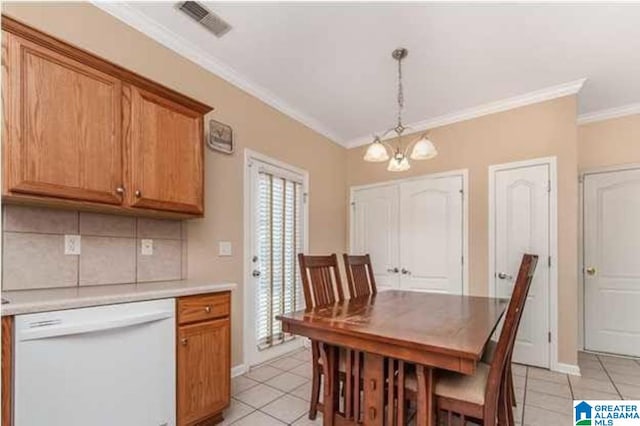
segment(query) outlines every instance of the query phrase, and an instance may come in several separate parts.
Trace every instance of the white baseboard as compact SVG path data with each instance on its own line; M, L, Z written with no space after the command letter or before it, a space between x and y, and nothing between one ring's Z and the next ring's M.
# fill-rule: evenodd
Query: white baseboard
M231 368L231 376L232 378L243 375L244 374L248 371L248 368L244 365L246 364L240 364Z
M553 369L552 367L552 371L556 371L557 372L576 376L580 376L581 375L579 366L577 365L568 364L564 363L557 363Z

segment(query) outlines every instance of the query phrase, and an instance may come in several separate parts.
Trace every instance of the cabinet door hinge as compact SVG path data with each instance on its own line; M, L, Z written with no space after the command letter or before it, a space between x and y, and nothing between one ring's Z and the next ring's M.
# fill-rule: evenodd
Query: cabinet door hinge
M548 266L551 267L551 261L552 263L551 259L551 256L548 256Z
M305 205L308 201L308 193L304 192L306 193L303 193L303 202Z
M548 332L548 343L551 343L551 332Z
M547 191L548 192L550 193L551 191L551 182L552 181L548 180Z

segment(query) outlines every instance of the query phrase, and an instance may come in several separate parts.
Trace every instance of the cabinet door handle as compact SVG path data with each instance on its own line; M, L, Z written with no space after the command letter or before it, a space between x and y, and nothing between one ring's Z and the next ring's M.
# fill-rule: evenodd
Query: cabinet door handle
M140 190L136 190L135 192L135 196L138 198L139 198L143 195L142 194Z
M124 194L125 190L124 187L120 186L121 187L117 187L115 191L117 191L115 192L121 195Z
M182 346L186 346L188 342L187 338L182 338L181 341Z
M210 313L211 311L211 306L207 305L204 309L206 313Z

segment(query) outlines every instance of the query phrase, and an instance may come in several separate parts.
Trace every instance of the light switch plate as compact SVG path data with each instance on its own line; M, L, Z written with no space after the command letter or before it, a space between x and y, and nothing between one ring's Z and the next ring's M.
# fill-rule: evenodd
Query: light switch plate
M148 256L153 255L153 240L151 239L142 239L141 242L141 255L145 255Z
M81 255L81 235L65 235L64 242L64 251L65 255Z
M231 256L232 254L232 247L231 242L227 241L219 241L219 256Z

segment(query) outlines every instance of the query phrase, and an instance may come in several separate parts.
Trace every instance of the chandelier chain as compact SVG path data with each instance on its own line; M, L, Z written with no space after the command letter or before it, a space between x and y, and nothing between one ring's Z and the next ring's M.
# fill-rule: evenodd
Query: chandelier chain
M402 80L402 60L401 56L398 60L398 93L397 97L398 107L398 127L402 128L402 112L404 105L403 83Z

